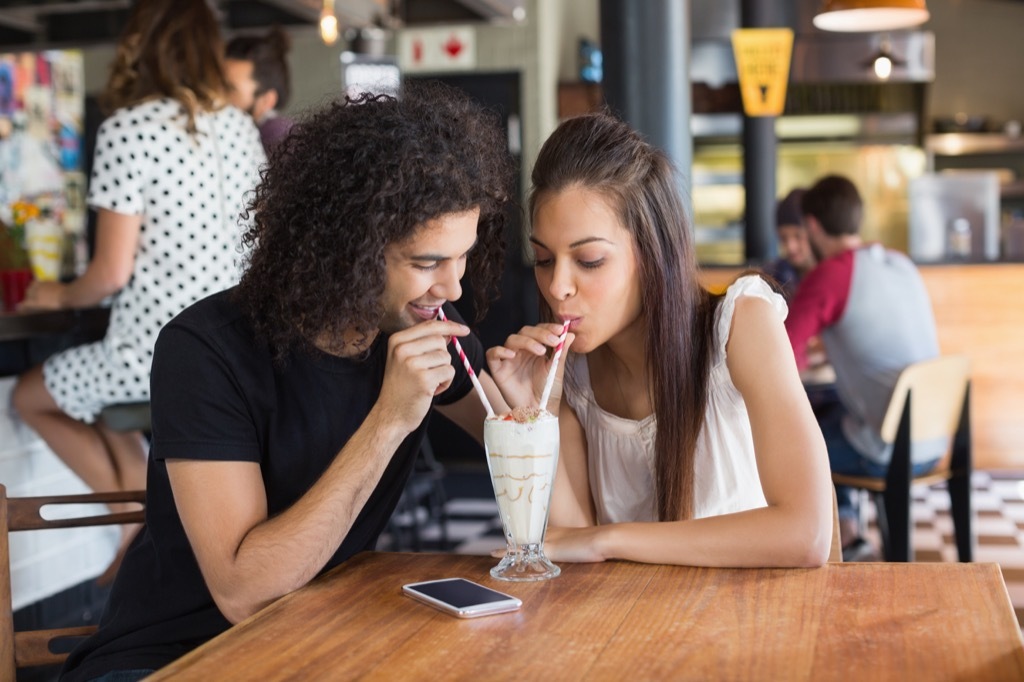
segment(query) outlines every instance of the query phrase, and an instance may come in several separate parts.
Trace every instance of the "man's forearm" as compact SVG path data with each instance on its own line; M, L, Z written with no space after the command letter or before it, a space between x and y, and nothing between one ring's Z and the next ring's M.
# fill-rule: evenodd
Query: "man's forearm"
M233 622L240 621L276 599L301 587L317 575L344 540L395 452L408 433L394 423L390 423L374 410L342 449L317 483L287 510L256 525L244 537L224 575L206 577L224 615Z

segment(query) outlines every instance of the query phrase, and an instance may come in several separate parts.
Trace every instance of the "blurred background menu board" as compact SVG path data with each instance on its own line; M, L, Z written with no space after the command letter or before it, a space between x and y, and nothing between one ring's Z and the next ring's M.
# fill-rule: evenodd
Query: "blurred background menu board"
M84 106L84 80L82 54L76 50L0 54L0 222L5 228L18 230L21 240L32 237L33 229L53 232L48 239L56 245L58 275L72 276L84 260L85 204L86 179L82 171L82 149Z

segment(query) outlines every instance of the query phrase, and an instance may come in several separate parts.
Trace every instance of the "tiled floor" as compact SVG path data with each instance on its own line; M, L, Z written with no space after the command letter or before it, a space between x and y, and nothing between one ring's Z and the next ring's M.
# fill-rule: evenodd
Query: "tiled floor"
M972 504L974 511L975 561L1000 563L1010 597L1020 622L1024 625L1024 475L995 472L977 472L973 480ZM478 472L461 472L450 475L445 483L448 499L446 506L448 542L442 545L440 525L420 508L422 549L453 551L470 554L487 554L504 546L500 523L486 474ZM931 488L914 489L912 542L916 561L957 561L957 556L949 507L949 496L942 485ZM868 538L877 548L880 543L874 523L874 506L868 503L866 513L869 524ZM383 549L396 548L386 535L379 546Z

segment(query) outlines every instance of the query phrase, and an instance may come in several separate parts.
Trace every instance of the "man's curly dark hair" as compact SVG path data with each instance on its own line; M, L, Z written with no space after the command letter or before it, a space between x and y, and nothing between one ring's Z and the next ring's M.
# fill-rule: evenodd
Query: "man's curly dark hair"
M488 112L454 89L435 83L406 86L398 97L367 94L330 103L298 123L273 156L248 208L253 223L242 238L250 253L247 268L236 291L236 299L249 314L258 337L268 342L279 360L292 348L307 347L322 338L341 339L343 331L355 329L364 339L377 330L383 314L378 303L385 286L385 247L411 236L418 226L443 215L480 208L477 244L468 260L467 273L473 287L478 317L482 315L500 274L504 251L504 230L511 198L512 162L496 114Z

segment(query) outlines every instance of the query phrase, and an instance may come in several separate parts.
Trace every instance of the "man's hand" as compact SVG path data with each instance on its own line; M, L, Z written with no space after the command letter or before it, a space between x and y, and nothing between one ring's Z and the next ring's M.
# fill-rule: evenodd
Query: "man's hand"
M378 403L384 417L389 422L403 425L410 432L420 424L430 407L433 397L441 393L450 386L456 371L447 348L451 336L465 336L470 332L467 327L457 322L432 320L420 323L390 336L384 380Z
M548 349L557 347L562 326L551 322L535 326L526 326L508 338L504 346L496 346L487 351L488 366L495 382L510 407L533 406L538 405L549 369ZM550 400L557 402L560 396L561 379L570 346L575 336L569 333L559 361L560 365Z

